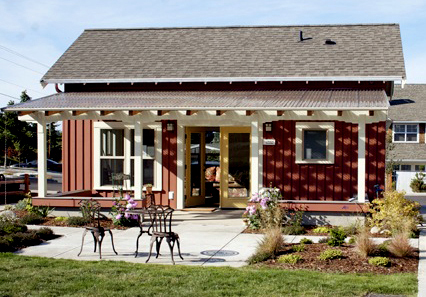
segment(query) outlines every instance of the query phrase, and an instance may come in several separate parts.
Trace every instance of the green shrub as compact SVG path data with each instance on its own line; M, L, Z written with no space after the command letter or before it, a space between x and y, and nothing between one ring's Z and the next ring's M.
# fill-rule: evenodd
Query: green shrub
M255 253L248 259L248 263L251 264L257 263L273 257L274 257L282 247L284 243L284 239L281 232L280 228L274 228L266 231L264 236L256 249Z
M328 249L324 251L318 257L319 260L330 260L343 258L343 253L341 250L335 249Z
M426 190L426 185L424 181L426 176L424 173L420 172L418 173L416 173L414 178L411 181L410 186L414 193L425 192Z
M27 227L24 225L20 223L13 221L5 220L1 220L0 223L0 235L10 234L19 232L23 232L27 231Z
M376 266L390 267L391 263L389 259L390 258L384 257L373 257L368 260L369 264Z
M263 262L273 257L272 253L264 252L256 252L248 258L247 263L250 265L258 263Z
M26 224L32 224L36 225L41 224L44 222L43 216L42 218L40 215L33 213L28 213L20 219L21 223Z
M16 250L11 243L11 241L10 239L5 237L6 236L0 236L0 252L3 253L10 252L14 252Z
M355 237L351 237L348 242L350 245L351 243L351 245L356 243Z
M31 205L31 199L29 198L25 198L23 199L18 201L15 205L15 209L18 210L25 210L27 209L27 205Z
M341 246L344 242L347 236L345 232L342 228L334 228L330 230L330 238L327 242L328 245L333 246Z
M68 224L71 226L83 226L89 223L89 220L85 218L81 217L69 217L67 220Z
M361 225L360 221L357 220L357 221L347 226L343 227L343 229L347 235L348 236L356 235L361 227Z
M37 230L36 231L36 235L42 239L44 240L48 240L52 238L54 234L53 230L47 227L43 227Z
M42 241L41 240L37 235L34 229L30 231L24 233L22 232L15 233L4 236L4 237L9 240L12 246L16 248L20 248L38 244Z
M279 257L277 262L280 263L295 264L304 260L303 259L300 255L291 254L287 254L289 255L283 255Z
M57 222L64 222L68 220L68 217L60 216L58 218L57 216L54 220Z
M292 247L292 251L295 252L303 252L305 250L305 246L304 244L300 244L298 245L293 245Z
M330 238L328 237L322 237L324 238L320 238L318 242L319 243L328 243L328 242Z
M330 228L322 226L320 227L318 227L312 230L315 233L328 233L330 232Z
M313 241L307 238L303 238L300 240L300 244L313 244Z
M388 254L389 250L388 249L390 242L390 240L386 240L388 241L385 241L377 246L377 252L382 255L384 255Z
M290 235L298 235L305 234L306 232L305 228L303 226L299 226L287 225L289 226L284 226L282 229L283 234Z

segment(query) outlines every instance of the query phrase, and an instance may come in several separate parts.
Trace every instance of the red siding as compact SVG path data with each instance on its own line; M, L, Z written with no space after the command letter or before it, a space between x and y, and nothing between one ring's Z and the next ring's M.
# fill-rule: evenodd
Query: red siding
M358 125L339 121L335 121L335 164L327 165L316 164L312 165L299 165L295 163L295 145L296 141L295 132L296 121L278 121L273 123L272 132L264 132L264 138L273 138L277 141L275 146L264 146L264 163L263 182L265 186L273 185L279 188L283 194L283 198L289 200L323 200L344 201L357 194L358 142ZM373 188L375 184L384 185L385 145L385 122L378 123L366 125L367 132L366 149L366 164L367 170L366 187L369 197L373 194Z

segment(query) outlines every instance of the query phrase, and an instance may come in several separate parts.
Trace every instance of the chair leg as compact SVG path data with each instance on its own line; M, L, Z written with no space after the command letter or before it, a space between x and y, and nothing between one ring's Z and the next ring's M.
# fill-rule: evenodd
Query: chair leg
M111 238L112 245L113 251L114 251L117 256L118 254L116 251L114 246L113 235L111 231L112 230L108 230L109 233Z
M136 245L135 258L138 256L138 252L139 240L143 233L141 231L138 236L136 241Z
M160 238L158 239L160 240L156 240L156 257L157 259L160 254L160 250L161 244L164 238L162 237Z
M98 241L99 247L99 253L100 259L102 259L101 250L102 243L105 235L104 234L100 234L100 240Z
M150 242L150 248L148 257L146 261L146 263L149 261L152 253L152 249L154 242L155 240L156 242L156 237L152 236Z
M173 254L173 247L172 242L171 244L172 239L171 237L167 237L166 240L168 244L170 249L171 257L173 265L175 265Z
M82 240L81 249L77 256L81 256L80 255L83 249L84 241L85 236L88 230L86 229L85 229L82 236Z
M182 260L184 260L181 254L180 247L180 242L179 237L176 237L175 239L177 244L179 256Z
M94 243L94 252L96 252L97 248L97 239L95 235L95 232L93 231L91 231L92 237L93 235Z

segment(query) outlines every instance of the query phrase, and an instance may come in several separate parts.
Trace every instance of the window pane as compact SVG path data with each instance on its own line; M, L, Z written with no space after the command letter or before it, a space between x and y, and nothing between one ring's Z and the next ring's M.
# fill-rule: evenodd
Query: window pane
M416 142L417 140L417 134L407 134L406 137L406 141L412 141Z
M322 159L326 159L326 154L327 130L304 130L303 148L304 154L304 159L315 160Z
M148 184L152 184L155 188L154 179L154 160L144 160L143 163L143 185ZM135 166L134 159L131 159L130 166L130 185L133 187L135 184Z
M394 131L397 132L405 132L405 125L395 124L394 127Z
M415 165L415 171L420 171L424 172L425 170L426 165L425 167L425 165Z
M201 150L200 152L201 144L201 133L190 133L191 140L190 144L191 156L191 174L190 178L191 188L191 196L201 196Z
M405 141L405 134L397 133L395 133L394 136L394 141Z
M155 130L153 129L143 129L143 148L144 156L149 156L153 158L155 158L155 144L154 146L155 140ZM131 156L135 156L135 130L131 128L130 142L131 140Z
M407 125L407 132L412 132L417 133L417 127L419 127L415 124L413 125Z
M114 174L123 173L123 168L124 160L104 159L102 160L101 161L101 186L108 185L116 185L112 178Z
M101 156L124 156L124 140L123 135L124 130L122 129L101 129Z
M401 171L411 171L411 165L401 165Z
M393 165L393 170L395 171L399 171L400 169L400 165Z
M229 159L228 190L228 194L230 198L234 197L239 198L249 197L250 185L250 133L229 133Z

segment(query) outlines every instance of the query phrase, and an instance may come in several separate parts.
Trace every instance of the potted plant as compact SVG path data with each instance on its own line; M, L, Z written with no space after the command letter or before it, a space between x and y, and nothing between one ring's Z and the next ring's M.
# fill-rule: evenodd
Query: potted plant
M152 194L152 186L153 188L152 184L145 184L145 187L147 194Z

